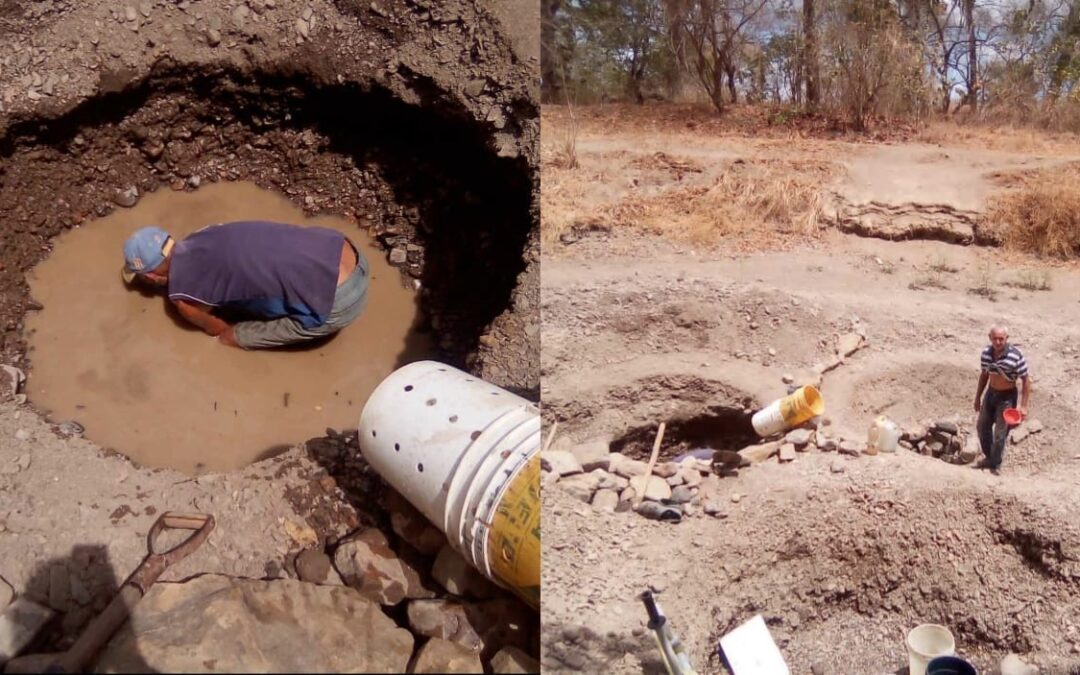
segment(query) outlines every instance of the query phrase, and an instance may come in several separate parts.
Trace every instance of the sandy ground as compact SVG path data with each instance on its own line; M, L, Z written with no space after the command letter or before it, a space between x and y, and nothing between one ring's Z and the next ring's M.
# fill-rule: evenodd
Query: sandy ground
M662 672L637 594L652 586L700 671L723 672L715 655L721 635L760 613L794 673L906 673L905 634L920 622L944 623L955 634L958 651L988 673L1011 651L1055 674L1080 664L1077 582L1080 577L1080 529L1075 525L1080 449L1074 442L1080 405L1078 334L1080 271L1071 266L1050 267L992 249L921 240L889 241L825 230L810 238L781 240L781 249L744 253L738 241L697 247L624 229L592 227L544 248L542 390L546 418L575 442L599 436L615 440L667 423L726 412L742 415L786 393L783 375L799 377L831 355L837 336L861 328L868 343L822 379L831 434L862 441L874 416L885 413L905 428L945 419L971 430L979 355L991 323L1004 321L1029 360L1034 378L1033 414L1046 430L1008 448L1001 476L909 452L853 458L817 451L781 465L774 459L719 482L728 517L692 516L675 525L650 521L631 512L602 513L554 485L545 490L544 667L553 671ZM828 190L851 201L979 213L994 186L987 173L1049 161L1033 154L815 140L789 144L790 155L824 157L847 165ZM587 207L620 199L643 184L632 162L661 150L674 159L697 158L705 174L724 171L723 157L755 158L781 151L776 140L712 136L693 140L630 129L602 134L591 127L578 137L580 184L561 174L563 189L579 189ZM706 176L654 176L654 191ZM1015 285L1037 277L1050 290L1026 290ZM994 290L994 299L970 290Z

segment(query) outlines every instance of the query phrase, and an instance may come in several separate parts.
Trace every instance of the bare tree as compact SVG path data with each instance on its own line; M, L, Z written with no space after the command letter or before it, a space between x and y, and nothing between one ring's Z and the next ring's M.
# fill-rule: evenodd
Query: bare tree
M815 5L815 0L803 0L803 30L804 36L803 59L803 66L807 106L812 110L818 106L820 97L819 86L819 60L817 47Z
M722 113L725 108L725 77L727 93L733 103L737 99L737 90L735 82L738 65L738 57L744 30L764 9L769 0L667 0L667 14L675 52L683 63L695 73L717 111Z
M977 110L978 92L980 84L978 78L978 64L976 30L974 16L975 0L960 0L962 4L964 21L968 35L968 51L966 81L967 92L966 99L973 112Z
M560 57L556 44L556 38L558 31L557 17L563 0L541 0L541 90L542 98L547 101L560 101L563 97L565 65Z

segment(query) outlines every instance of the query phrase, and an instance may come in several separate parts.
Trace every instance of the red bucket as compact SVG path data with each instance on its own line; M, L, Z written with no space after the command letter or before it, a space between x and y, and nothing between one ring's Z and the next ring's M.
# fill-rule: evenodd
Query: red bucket
M1023 415L1019 409L1013 408L1008 408L1003 411L1003 420L1010 426L1017 426L1023 421Z

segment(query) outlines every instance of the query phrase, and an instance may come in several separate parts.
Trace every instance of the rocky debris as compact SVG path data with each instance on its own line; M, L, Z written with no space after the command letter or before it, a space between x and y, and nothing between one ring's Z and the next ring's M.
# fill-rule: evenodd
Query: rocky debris
M629 486L629 479L608 472L602 469L596 469L590 472L590 475L595 477L597 481L596 489L610 489L620 491Z
M408 603L407 614L409 626L417 634L431 638L452 641L470 650L479 651L483 645L482 637L470 620L466 605L453 601L441 600L415 600Z
M705 502L703 509L706 514L718 518L726 518L728 514L720 501L715 499L711 499Z
M407 597L410 584L404 562L398 558L390 548L384 534L376 528L369 528L341 543L335 552L334 563L345 584L359 591L363 597L383 605L396 605Z
M413 651L414 639L408 630L398 627L377 605L350 588L314 585L287 579L264 581L208 574L183 583L158 582L134 608L127 630L121 631L108 643L96 664L96 672L206 672L210 663L216 671L314 672L319 671L404 672Z
M785 443L780 446L778 458L781 463L790 462L796 460L796 446L791 443Z
M492 672L509 674L540 673L540 663L520 649L510 646L502 649L491 659L490 663Z
M319 539L318 535L311 527L304 523L293 520L285 520L284 527L287 535L297 544L303 548L313 548L319 546Z
M439 552L433 565L431 573L434 580L453 595L480 598L490 598L497 593L497 588L474 568L456 551L447 543Z
M417 673L483 673L484 669L478 654L456 643L438 638L431 638L419 650L415 661L410 672Z
M864 445L854 441L845 439L839 441L837 448L838 452L841 454L858 457Z
M941 420L931 423L921 423L904 430L901 436L900 446L908 450L937 458L949 463L958 464L967 464L976 458L981 451L975 433L969 433L963 426L952 420Z
M1018 444L1022 442L1032 435L1041 432L1043 428L1042 422L1033 419L1031 420L1026 420L1019 425L1010 432L1010 444Z
M134 206L139 201L140 193L137 187L132 186L124 190L117 192L113 198L114 203L122 207L129 208Z
M26 379L26 377L22 370L11 366L0 364L0 401L14 400L20 395L20 391Z
M575 455L569 451L561 450L548 450L541 453L541 459L542 467L561 476L565 476L582 473L584 469L582 465Z
M572 494L577 498L587 503L591 501L593 492L599 488L600 478L592 473L587 474L576 474L560 480L558 484L560 488Z
M781 442L774 441L745 448L739 451L739 455L753 463L758 463L764 461L779 453Z
M668 500L671 504L687 504L693 501L696 496L696 490L685 485L681 485L671 489L671 495Z
M610 454L610 466L609 471L628 479L633 477L645 475L648 470L648 466L647 462L628 458L618 452Z
M434 556L447 542L445 534L431 523L407 500L394 490L388 490L386 497L386 506L390 513L392 531L419 553L426 556Z
M836 351L837 355L843 358L850 356L860 349L864 344L865 340L864 336L856 332L851 332L840 336L837 340L836 347Z
M31 643L38 633L54 616L53 610L21 597L8 604L0 616L0 665L17 656Z
M596 469L610 470L610 442L606 439L594 439L575 446L570 451L580 464L583 470L587 472Z
M840 474L845 472L846 468L843 461L837 459L832 461L830 465L830 472L834 474Z

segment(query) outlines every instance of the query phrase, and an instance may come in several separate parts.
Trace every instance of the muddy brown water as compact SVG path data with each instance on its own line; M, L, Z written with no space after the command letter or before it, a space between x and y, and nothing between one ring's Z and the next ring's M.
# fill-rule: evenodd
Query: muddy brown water
M308 218L285 198L247 183L217 183L187 194L163 189L144 197L137 205L61 235L54 242L54 252L29 274L32 297L45 307L26 318L32 368L26 387L31 402L55 422L74 420L85 426L85 436L146 466L172 468L188 474L234 470L333 428L355 428L364 402L377 384L397 367L429 355L429 342L418 331L417 297L356 225L335 217ZM368 259L371 275L367 306L359 319L329 340L304 349L244 351L222 345L170 312L164 295L151 296L125 287L120 278L123 241L140 226L156 223L178 239L210 223L255 219L332 227L348 234Z

